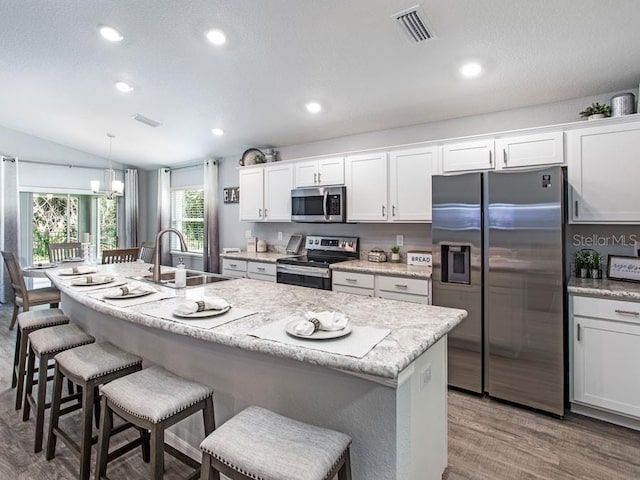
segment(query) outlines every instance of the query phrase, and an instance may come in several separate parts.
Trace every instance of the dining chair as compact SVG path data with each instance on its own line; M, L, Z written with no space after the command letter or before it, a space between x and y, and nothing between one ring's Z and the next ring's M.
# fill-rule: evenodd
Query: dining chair
M153 263L153 259L156 247L154 242L143 242L139 250L138 259L142 260L146 263Z
M102 257L102 264L111 264L118 263L135 262L138 258L138 254L139 250L136 246L136 248L128 248L107 250L103 250Z
M9 278L14 292L14 307L13 314L9 329L12 330L16 322L20 307L26 312L32 307L36 306L49 304L53 308L57 308L60 301L60 293L58 289L54 287L47 287L29 290L27 289L17 256L13 252L3 251L1 253L8 271Z
M49 243L49 258L50 262L58 262L62 261L66 259L75 258L79 258L82 256L81 249L81 243L69 242L65 243Z

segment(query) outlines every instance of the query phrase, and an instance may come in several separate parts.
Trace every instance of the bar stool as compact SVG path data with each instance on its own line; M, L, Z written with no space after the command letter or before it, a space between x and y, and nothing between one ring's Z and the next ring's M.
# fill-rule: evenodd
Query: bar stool
M48 327L67 324L69 323L69 319L60 308L51 308L46 310L31 310L18 314L17 318L18 328L16 335L14 358L14 368L12 382L12 388L17 387L16 396L15 409L19 410L22 406L26 365L28 340L28 336L31 332Z
M330 480L337 474L339 480L351 480L350 455L351 438L342 433L306 424L274 413L261 407L250 406L219 427L202 442L200 447L203 452L201 480L218 480L220 472L233 480L271 479L286 480Z
M57 354L68 349L95 342L95 338L87 334L75 325L69 324L40 329L29 334L29 346L27 372L23 411L23 421L28 421L32 407L35 411L36 421L36 426L34 448L35 453L40 452L42 448L45 410L51 406L46 400L48 369L49 360ZM37 398L33 398L32 394L34 382L35 360L36 356L39 360L39 367L37 383L38 387ZM80 393L66 397L61 401L65 402L80 398Z
M47 461L55 458L56 442L58 437L65 443L67 447L79 454L80 462L79 479L86 480L90 479L91 465L91 446L97 439L92 438L92 416L94 412L94 403L97 398L96 391L99 386L142 369L142 358L123 351L108 343L99 344L93 343L63 351L55 356L55 369L52 400L46 454ZM59 416L69 412L61 409L62 391L63 381L65 377L81 388L83 393L82 402L81 440L79 445L74 442L69 435L59 427ZM142 438L127 445L126 449L117 451L122 454L142 443ZM113 430L114 434L129 428L131 424L125 424ZM143 455L148 458L148 452Z
M95 479L100 480L106 475L110 433L113 427L113 413L128 422L150 431L151 457L151 479L162 480L164 472L164 450L196 470L196 475L200 468L200 464L169 445L164 445L164 433L165 429L200 410L203 410L205 436L214 430L213 392L209 387L179 377L157 366L154 366L113 381L100 388L102 393L100 427Z

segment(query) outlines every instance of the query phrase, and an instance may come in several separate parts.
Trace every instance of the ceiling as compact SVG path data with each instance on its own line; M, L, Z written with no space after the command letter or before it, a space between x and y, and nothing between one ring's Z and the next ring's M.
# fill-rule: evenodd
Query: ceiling
M282 146L353 134L556 101L629 88L640 81L640 50L637 46L640 2L633 0L547 0L527 1L499 0L266 0L82 0L3 0L0 21L0 125L104 157L108 155L107 131L114 133L113 159L142 167L177 164L209 156L239 155L247 147ZM419 2L437 38L420 44L411 43L391 16ZM463 79L458 72L459 66L470 59L482 63L485 71L476 79ZM100 23L116 27L125 37L120 43L108 43L97 33ZM226 32L227 45L216 48L205 40L204 32L215 27ZM163 123L154 129L130 119L136 112ZM128 81L136 90L125 95L113 88L116 80ZM322 103L324 110L311 116L303 106L311 99ZM213 127L223 128L226 135L217 138L210 133Z

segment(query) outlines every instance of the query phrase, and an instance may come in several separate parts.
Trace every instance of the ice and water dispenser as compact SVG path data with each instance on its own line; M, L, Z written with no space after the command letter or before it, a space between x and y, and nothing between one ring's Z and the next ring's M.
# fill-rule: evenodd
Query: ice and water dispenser
M442 283L469 284L471 279L470 245L442 245L441 279Z

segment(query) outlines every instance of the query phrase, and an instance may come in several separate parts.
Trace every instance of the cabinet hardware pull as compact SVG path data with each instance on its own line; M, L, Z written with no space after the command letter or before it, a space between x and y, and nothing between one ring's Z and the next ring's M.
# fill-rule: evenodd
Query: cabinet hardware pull
M395 284L395 287L405 289L409 287L405 284Z
M623 310L615 309L615 312L619 314L625 315L640 316L640 312Z
M314 184L318 183L317 182L317 175L319 174L315 173L314 174Z
M318 182L319 185L321 181L321 179L320 181L321 177L321 173L319 171L317 174Z
M580 341L581 339L581 327L579 323L577 325L577 341Z
M394 204L392 207L392 216L394 216L395 218L396 214L396 208Z
M237 266L237 264L229 264L230 267L236 268Z
M262 208L259 208L259 217L262 218Z
M580 217L579 216L579 209L578 204L579 206L577 199L574 203L574 213L576 218Z
M489 160L490 166L493 166L492 156L492 152L493 151L489 150Z
M344 279L349 282L356 283L357 281L357 279L349 278Z
M261 271L265 271L265 268L263 267L257 267L257 270Z
M385 211L385 207L383 204L382 209L382 217L385 217L386 216Z
M507 153L506 149L507 148L503 149L503 157L504 165L507 166Z
M264 210L264 216L266 219L268 210L266 207Z

